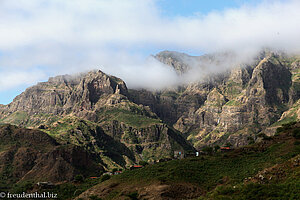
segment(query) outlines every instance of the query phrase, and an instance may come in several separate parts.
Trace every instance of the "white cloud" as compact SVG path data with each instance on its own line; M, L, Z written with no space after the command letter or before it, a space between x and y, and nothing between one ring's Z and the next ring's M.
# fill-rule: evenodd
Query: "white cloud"
M228 50L233 51L242 57L248 56L264 47L283 49L292 53L300 53L300 28L299 24L300 18L300 1L295 0L277 1L266 1L255 6L245 5L239 8L225 10L221 12L213 12L206 15L199 14L187 17L178 17L172 18L162 16L155 0L63 0L1 0L0 5L0 71L2 80L0 82L0 91L18 86L24 82L33 83L44 78L39 78L39 73L34 76L30 76L32 70L41 65L46 70L41 73L53 74L69 73L87 70L100 66L104 71L122 77L131 87L164 87L177 81L173 71L152 60L142 61L143 56L130 53L135 49L141 49L145 47L154 49L165 49L176 48L208 53ZM12 70L20 73L11 73Z
M41 71L37 70L23 71L7 70L0 74L0 83L1 87L0 88L0 92L2 92L13 88L22 85L30 85L35 83L40 80L45 79L46 75Z

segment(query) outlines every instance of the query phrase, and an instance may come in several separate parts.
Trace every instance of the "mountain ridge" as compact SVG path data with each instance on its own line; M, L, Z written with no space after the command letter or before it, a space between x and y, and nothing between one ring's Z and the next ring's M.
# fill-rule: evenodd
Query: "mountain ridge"
M54 115L58 114L63 116L72 115L107 126L107 117L98 113L106 113L110 112L121 113L118 120L128 123L125 127L136 126L137 118L131 123L126 116L141 115L144 120L159 124L160 120L179 131L198 148L209 145L220 145L230 142L232 146L244 145L249 142L246 138L258 139L257 134L263 131L269 126L281 119L284 112L288 111L299 98L300 91L297 86L298 78L299 61L297 57L289 57L281 53L276 53L269 51L263 51L253 65L239 65L224 73L214 74L209 78L200 82L195 82L172 89L154 92L145 90L128 89L124 81L116 77L107 75L101 71L93 71L76 76L67 75L50 78L48 82L41 83L28 89L7 106L1 107L2 112L1 121L11 122L10 118L15 119L14 115L22 118L23 114L18 112L24 112L31 116L40 113ZM163 51L153 57L175 69L179 75L185 75L192 66L185 62L187 58L210 60L214 62L219 62L223 56L229 55L228 53L199 56L190 56L186 54L170 51ZM24 119L18 119L17 125L24 123ZM29 123L36 120L29 119L23 116ZM52 122L57 119L47 118ZM199 62L200 69L203 63ZM110 129L116 127L109 125ZM35 123L36 127L41 124ZM32 106L39 105L39 107Z
M9 123L30 128L38 128L58 140L63 144L67 142L76 145L82 146L86 149L99 154L109 168L129 166L144 159L154 161L168 157L172 157L174 150L187 150L194 151L193 147L180 134L164 123L146 106L136 104L128 99L128 90L126 84L120 79L116 77L107 75L100 70L96 70L76 76L71 76L67 75L50 78L48 82L40 83L35 86L29 88L20 95L15 98L13 102L2 108L0 123Z

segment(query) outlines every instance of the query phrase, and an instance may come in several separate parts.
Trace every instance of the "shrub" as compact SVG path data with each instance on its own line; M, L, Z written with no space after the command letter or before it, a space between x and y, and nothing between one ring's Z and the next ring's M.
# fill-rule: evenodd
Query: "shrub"
M224 145L227 147L231 147L233 145L229 142L228 142Z
M88 199L93 200L103 200L95 195L93 195L88 197L90 198Z
M85 180L84 179L83 175L77 175L74 177L74 181L80 183L81 183Z
M263 133L260 133L256 136L263 138L263 140L269 140L272 138Z
M282 124L282 127L285 129L289 129L290 128L298 122L295 121L290 122L285 124Z
M131 200L138 200L138 193L137 192L133 192L127 195Z
M112 173L116 173L114 172L118 171L118 168L113 168L112 171Z
M29 190L32 190L34 186L34 183L30 181L27 181L22 183L16 184L15 184L12 191L16 193L21 193L25 191L25 192Z
M144 161L140 161L139 164L140 165L144 166L148 165L148 162Z
M250 136L248 137L247 138L248 142L249 140L249 144L254 144L255 142L254 138Z
M230 186L217 186L215 190L215 191L217 194L228 195L233 193L234 191L232 187Z
M282 127L280 127L276 129L276 134L277 134L284 131L284 128Z
M220 147L221 146L217 145L215 146L214 147L215 152L216 151L220 149Z
M300 129L298 128L294 130L293 130L292 134L294 138L295 137L296 139L300 139Z
M77 189L77 187L75 185L69 183L65 184L59 185L59 192L58 192L61 199L68 199L66 198L72 196Z
M212 153L213 151L213 147L205 147L201 150L208 153Z
M101 182L108 180L111 178L110 175L106 174L104 175L102 175L101 178Z

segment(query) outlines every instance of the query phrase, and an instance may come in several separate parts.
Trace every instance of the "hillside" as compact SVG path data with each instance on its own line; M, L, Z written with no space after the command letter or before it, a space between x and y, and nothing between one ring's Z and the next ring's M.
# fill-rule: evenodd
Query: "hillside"
M180 133L161 121L148 107L133 102L128 99L128 90L125 83L120 79L106 74L100 71L90 71L92 72L71 76L67 75L51 78L46 82L40 83L29 88L17 97L9 104L0 108L0 123L7 124L12 124L28 128L37 128L53 137L61 144L71 144L84 147L87 150L99 155L109 170L115 167L127 167L142 160L153 161L163 158L172 157L174 150L179 150L194 151L193 147L185 139Z
M229 152L218 152L211 155L203 155L199 157L193 157L180 160L174 160L147 166L141 169L131 171L127 171L122 174L113 177L109 180L97 185L80 195L78 199L87 199L92 196L104 199L196 199L295 199L299 199L300 195L299 191L300 181L300 139L300 123L290 123L277 130L276 136L270 137L265 137L261 142L233 150Z
M37 182L40 181L50 181L54 183L57 183L65 181L72 181L77 174L82 174L86 177L102 174L104 170L102 161L93 154L77 146L71 145L60 145L52 138L45 133L37 130L31 130L9 125L0 125L0 188L2 192L9 189L17 183L21 183L27 181Z

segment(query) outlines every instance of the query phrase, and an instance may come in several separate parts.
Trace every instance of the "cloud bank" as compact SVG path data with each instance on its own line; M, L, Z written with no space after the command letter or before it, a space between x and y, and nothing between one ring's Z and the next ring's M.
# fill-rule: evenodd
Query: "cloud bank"
M157 4L157 0L63 0L0 0L0 92L25 84L33 84L49 75L54 75L79 72L97 68L124 79L130 87L162 88L178 83L178 77L174 71L152 59L147 58L143 53L136 53L137 50L151 49L155 53L161 49L179 49L198 52L209 53L224 51L234 52L241 58L247 59L263 48L279 49L291 53L300 53L300 1L296 0L274 1L265 1L255 5L243 5L237 8L213 12L204 15L200 13L189 16L181 16L172 18L164 16Z

